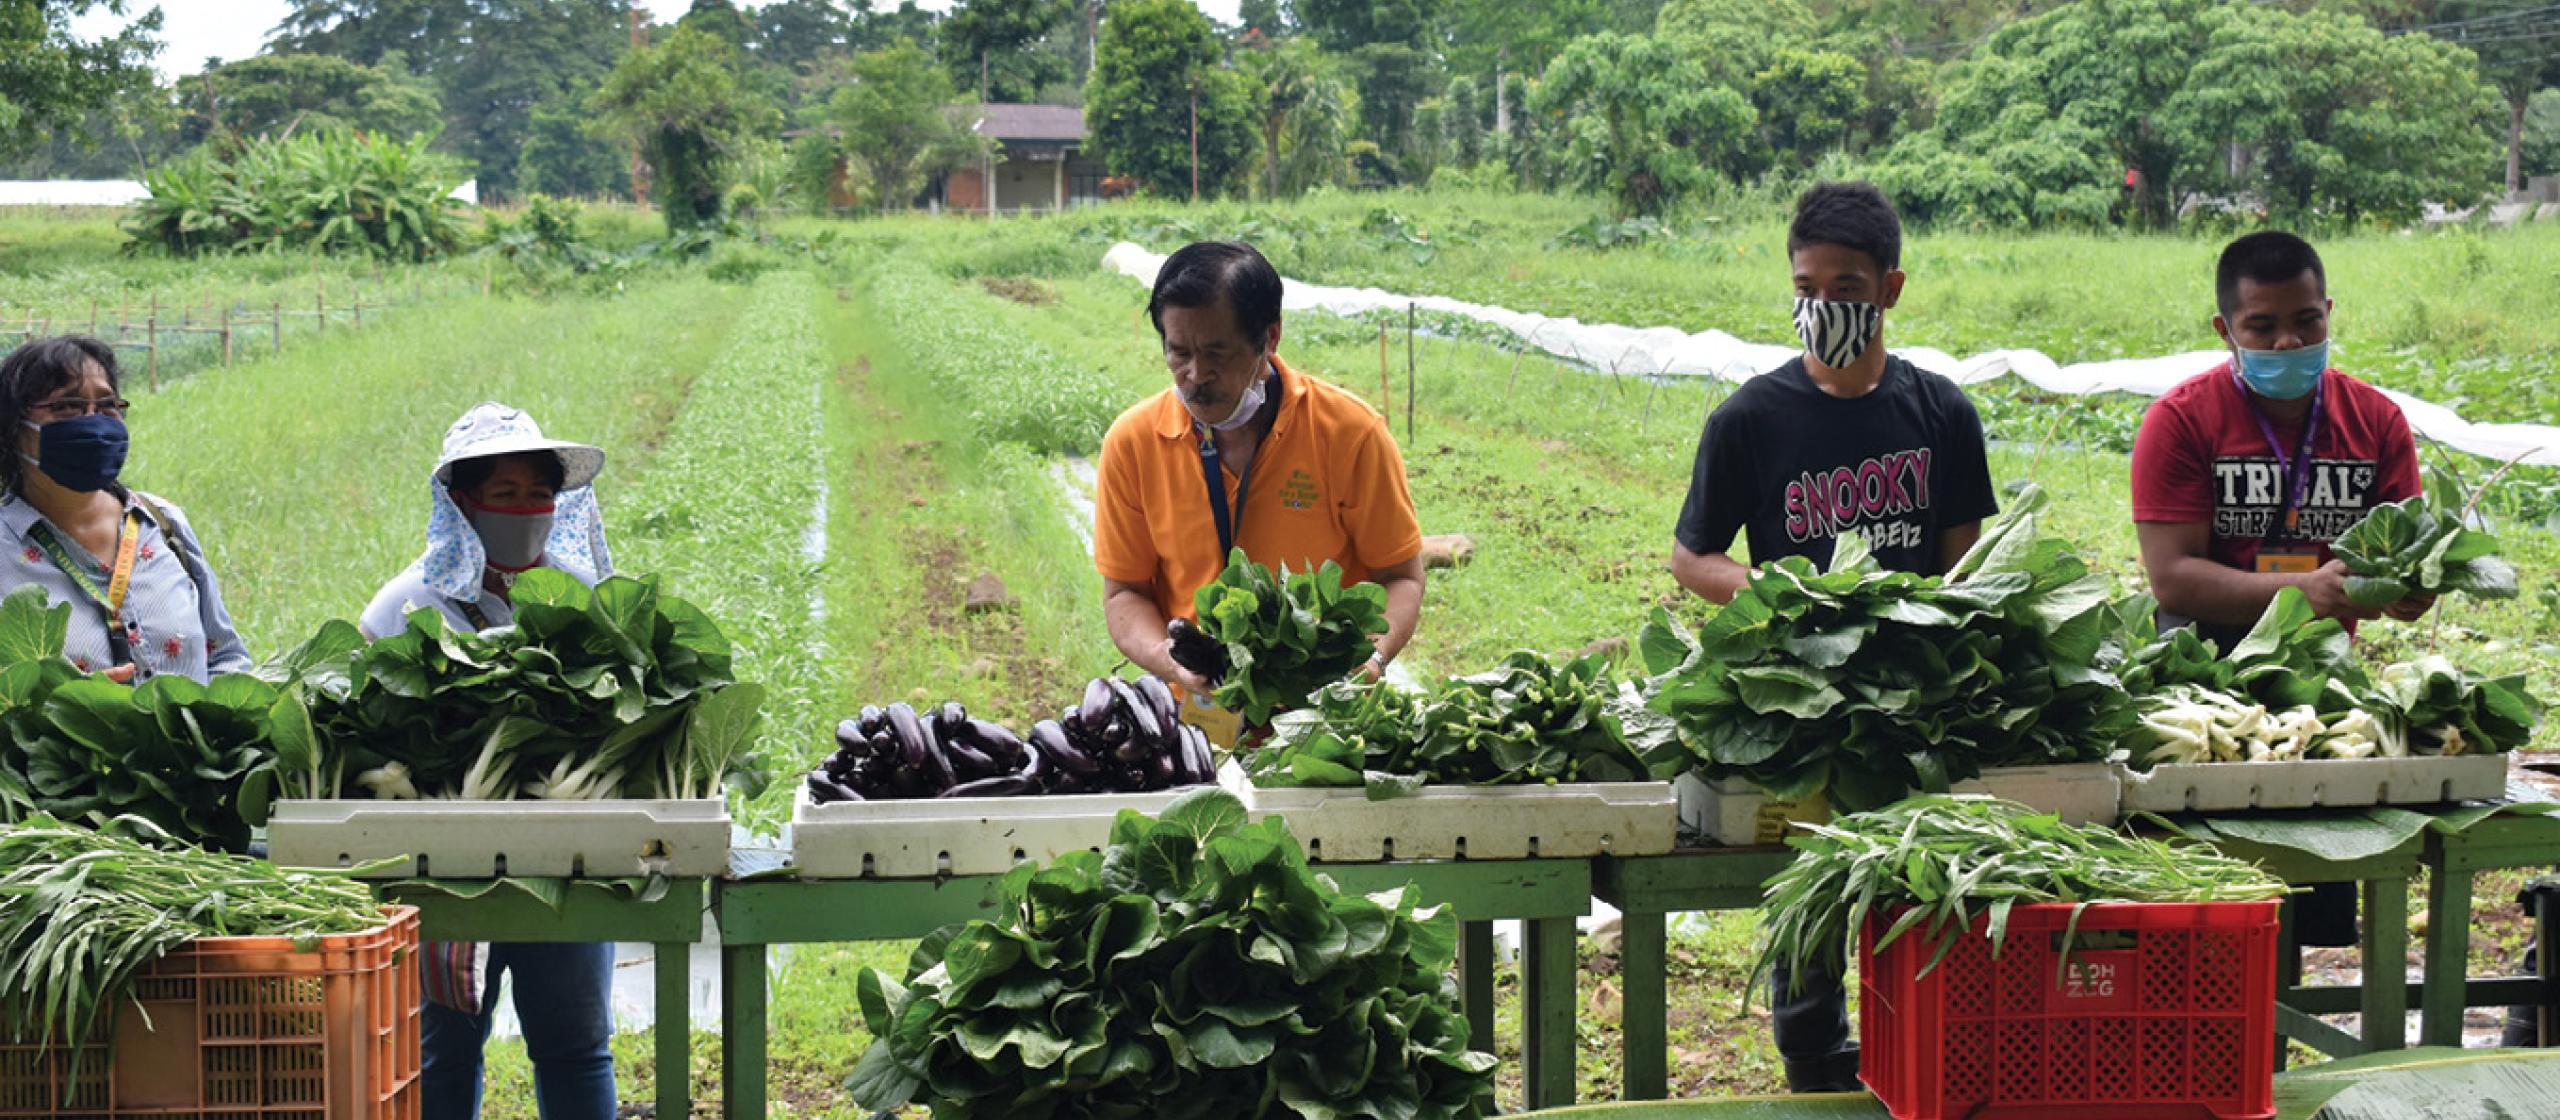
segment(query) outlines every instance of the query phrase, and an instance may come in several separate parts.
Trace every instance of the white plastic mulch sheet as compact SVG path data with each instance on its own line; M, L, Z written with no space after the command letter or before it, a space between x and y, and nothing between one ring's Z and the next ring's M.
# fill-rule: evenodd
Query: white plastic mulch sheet
M1588 367L1631 373L1717 377L1738 382L1785 363L1799 352L1796 346L1749 343L1717 329L1693 334L1669 327L1637 328L1535 314L1437 296L1407 296L1371 288L1334 287L1289 280L1284 289L1284 308L1351 316L1414 305L1422 310L1470 318L1508 331L1528 345ZM1930 348L1896 348L1896 354L1965 385L2015 374L2044 391L2069 394L2122 391L2157 397L2187 378L2227 360L2225 351L2208 350L2151 358L2061 364L2035 350L1996 350L1961 359ZM2501 461L2516 459L2532 465L2560 465L2560 425L2469 423L2450 409L2386 388L2419 434L2457 449ZM1123 241L1104 254L1104 267L1151 284L1166 257Z

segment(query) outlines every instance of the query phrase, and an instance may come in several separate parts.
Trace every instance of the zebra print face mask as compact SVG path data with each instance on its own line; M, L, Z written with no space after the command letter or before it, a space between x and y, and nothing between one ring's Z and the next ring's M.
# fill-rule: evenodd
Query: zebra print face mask
M1799 297L1796 301L1794 320L1806 350L1828 369L1842 369L1854 364L1873 344L1879 335L1882 310L1874 303L1824 300L1811 297Z

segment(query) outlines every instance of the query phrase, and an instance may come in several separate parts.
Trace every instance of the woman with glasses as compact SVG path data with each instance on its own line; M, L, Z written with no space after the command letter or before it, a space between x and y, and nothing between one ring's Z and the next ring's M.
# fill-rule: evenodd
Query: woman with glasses
M71 335L32 339L0 360L0 431L12 433L15 455L0 455L0 594L36 585L51 603L71 605L65 654L80 670L135 684L166 673L206 682L213 674L248 670L252 663L225 608L218 584L184 515L174 506L120 482L129 442L124 420L131 405L119 396L119 373L113 348L94 338Z

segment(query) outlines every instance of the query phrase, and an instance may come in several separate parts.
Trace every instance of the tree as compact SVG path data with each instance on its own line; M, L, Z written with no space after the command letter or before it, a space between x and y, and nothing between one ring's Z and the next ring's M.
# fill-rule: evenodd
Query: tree
M535 108L530 114L515 179L516 190L558 196L627 196L631 190L629 151L594 136L584 104L592 89L572 90Z
M1607 0L1447 0L1445 54L1451 74L1489 84L1497 73L1540 73L1570 41L1611 28Z
M1293 34L1297 29L1289 18L1281 0L1240 0L1238 24L1246 32L1257 32L1266 40L1276 40Z
M791 75L805 74L822 58L850 53L855 47L858 18L838 0L775 0L754 9L749 17L753 27L748 50L757 61ZM861 4L867 16L870 5L866 0Z
M1303 38L1242 54L1240 60L1255 108L1255 124L1263 143L1262 160L1266 197L1291 196L1339 176L1356 109L1356 98L1338 60Z
M2529 176L2545 176L2560 175L2560 88L2542 90L2531 99L2522 144L2522 161L2525 174Z
M86 114L108 108L129 91L151 87L149 61L159 48L155 38L161 26L161 11L154 6L119 33L84 40L71 32L72 19L94 8L121 17L127 8L125 0L0 0L0 159L41 148L56 130L80 123Z
M736 48L714 34L695 28L680 28L659 43L627 54L588 102L602 134L639 145L654 173L657 197L671 234L719 219L728 161L748 140L766 135L779 124L774 108L743 87L737 74L743 60Z
M699 29L725 41L742 53L747 50L754 35L753 23L732 0L693 0L687 12L675 22L678 29L690 28Z
M2224 191L2260 196L2270 216L2292 224L2317 215L2413 222L2426 202L2461 205L2477 201L2493 181L2497 146L2480 122L2500 116L2496 89L2481 80L2470 52L2424 35L2387 36L2358 18L2328 13L2301 15L2275 10L2244 13L2221 22L2189 83L2164 114L2169 127L2228 143L2243 154L2236 174L2227 162L2206 173Z
M853 83L838 91L829 104L829 119L840 129L842 149L849 161L860 166L871 180L875 201L884 209L902 208L931 175L961 167L989 153L991 144L958 118L951 104L957 95L949 76L926 51L909 41L855 56L851 68Z
M997 102L1029 102L1036 99L1042 87L1066 77L1067 59L1056 53L1031 48L1060 28L1079 10L1073 0L961 0L941 27L941 49L955 81L961 88L978 91L983 64L989 100Z
M1671 39L1610 33L1578 40L1558 56L1531 97L1530 111L1560 118L1566 141L1562 172L1573 185L1609 194L1621 214L1657 214L1706 190L1713 178L1707 167L1747 140L1756 122L1754 111L1740 92L1711 83L1699 63Z
M1815 16L1802 0L1669 0L1659 11L1654 28L1660 35L1708 37L1730 30L1747 30L1768 41L1797 44L1814 38L1816 26Z
M1191 0L1116 0L1101 30L1094 73L1086 88L1087 120L1093 151L1113 172L1134 177L1150 191L1170 197L1188 197L1195 181L1193 107L1196 95L1196 181L1201 194L1221 193L1235 183L1253 148L1253 109L1239 74L1219 65L1224 51L1212 24Z
M1774 158L1792 155L1797 167L1810 167L1826 152L1839 148L1865 107L1862 94L1868 71L1857 59L1836 52L1791 46L1778 49L1769 63L1753 76L1749 97L1759 117L1764 147Z
M2474 52L2482 76L2500 91L2506 110L2506 138L2505 188L2512 193L2522 185L2524 131L2530 101L2539 90L2560 84L2560 49L2554 49L2555 36L2560 36L2560 16L2545 0L2439 0L2430 6L2431 35Z
M1371 44L1396 44L1419 49L1433 39L1441 24L1447 0L1294 0L1292 7L1299 22L1328 49L1346 53Z
M263 55L220 65L177 81L172 95L185 115L180 134L190 144L210 139L227 144L244 137L345 129L383 133L398 140L439 130L444 120L435 87L409 73L398 56L389 56L383 66L368 66L333 56L295 52Z
M434 82L444 109L445 127L436 147L463 156L471 164L484 198L512 194L532 111L577 89L597 84L613 67L628 44L625 0L290 0L291 8L270 36L270 50L329 54L371 66L396 55L413 73Z

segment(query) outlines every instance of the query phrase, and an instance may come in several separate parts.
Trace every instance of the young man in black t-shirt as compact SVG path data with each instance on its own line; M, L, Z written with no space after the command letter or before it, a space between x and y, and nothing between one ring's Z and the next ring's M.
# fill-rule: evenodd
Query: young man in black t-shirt
M1796 301L1795 322L1806 351L1785 365L1747 381L1711 414L1699 443L1691 484L1676 530L1672 570L1683 587L1715 603L1727 603L1745 586L1751 569L1727 555L1737 531L1745 534L1751 566L1798 555L1827 566L1840 535L1859 533L1886 569L1942 574L1978 540L1982 520L1997 511L1980 421L1971 402L1953 382L1886 353L1881 322L1903 292L1898 214L1880 190L1866 183L1824 183L1802 195L1787 240ZM1795 1091L1856 1090L1859 1051L1849 1037L1840 977L1806 975L1797 994L1782 970L1773 996L1775 1035Z

